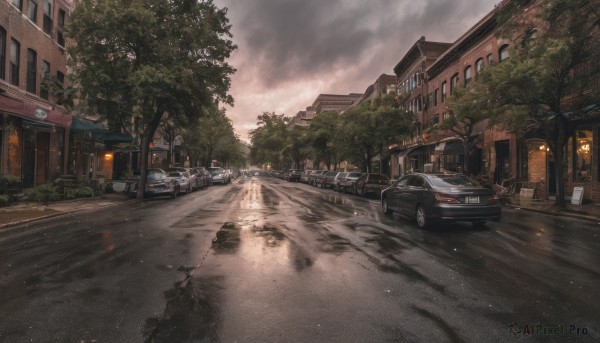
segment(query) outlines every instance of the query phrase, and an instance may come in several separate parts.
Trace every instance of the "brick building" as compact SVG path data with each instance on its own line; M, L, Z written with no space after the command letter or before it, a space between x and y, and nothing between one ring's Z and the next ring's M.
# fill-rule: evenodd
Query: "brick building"
M34 187L65 173L68 159L70 126L72 118L64 113L64 108L49 93L41 81L46 74L63 83L67 72L63 29L73 5L72 1L62 0L45 0L35 1L13 0L1 0L0 5L0 173L22 177L23 187Z

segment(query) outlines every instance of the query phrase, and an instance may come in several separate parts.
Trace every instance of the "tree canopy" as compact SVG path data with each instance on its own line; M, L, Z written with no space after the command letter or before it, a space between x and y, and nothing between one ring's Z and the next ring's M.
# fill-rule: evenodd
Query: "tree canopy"
M232 104L233 100L229 94L230 76L235 70L225 61L236 47L231 40L230 28L226 9L219 9L209 0L190 0L174 1L152 0L82 0L72 13L66 32L70 42L68 52L78 99L85 111L99 114L113 123L118 123L125 127L133 126L133 131L138 135L142 156L148 156L149 144L160 122L166 118L181 126L191 123L203 115L204 109L219 101ZM147 158L141 158L141 180L137 198L142 198L146 180Z

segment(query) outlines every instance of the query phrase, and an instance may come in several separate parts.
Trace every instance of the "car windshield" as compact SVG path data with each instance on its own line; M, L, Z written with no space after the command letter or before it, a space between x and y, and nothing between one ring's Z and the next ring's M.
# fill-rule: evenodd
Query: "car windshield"
M163 175L160 171L149 171L147 177L148 180L158 180L162 179Z
M433 186L440 187L446 187L467 186L481 186L478 182L464 175L429 175L428 178Z
M350 173L346 176L349 177L360 177L361 175L361 173Z

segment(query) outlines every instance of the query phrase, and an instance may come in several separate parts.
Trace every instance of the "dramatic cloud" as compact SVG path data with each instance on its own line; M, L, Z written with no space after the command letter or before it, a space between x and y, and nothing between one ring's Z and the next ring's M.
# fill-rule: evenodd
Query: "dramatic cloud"
M231 93L235 100L235 107L227 109L240 137L247 141L249 129L255 128L257 116L265 112L274 112L291 116L304 109L321 93L338 94L361 93L382 74L393 74L393 68L411 46L423 35L430 41L453 42L486 14L492 10L496 1L439 0L406 1L376 0L214 0L218 7L227 7L235 43L239 45L230 62L238 70L232 79Z

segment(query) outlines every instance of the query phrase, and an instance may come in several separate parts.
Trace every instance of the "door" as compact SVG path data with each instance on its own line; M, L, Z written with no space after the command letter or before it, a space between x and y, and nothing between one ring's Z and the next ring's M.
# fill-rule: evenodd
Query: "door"
M36 138L35 131L29 130L23 130L23 144L22 167L22 179L24 188L31 188L35 187L35 166L37 157L36 156Z

